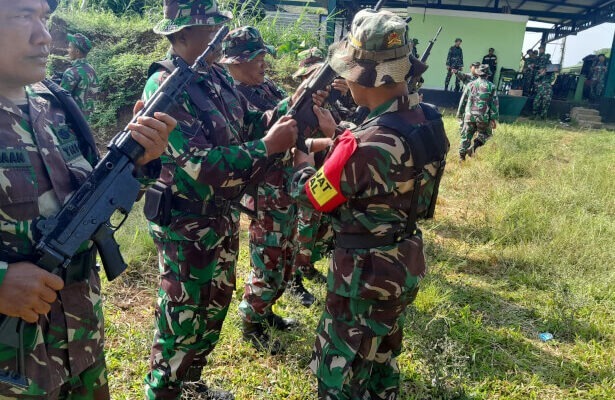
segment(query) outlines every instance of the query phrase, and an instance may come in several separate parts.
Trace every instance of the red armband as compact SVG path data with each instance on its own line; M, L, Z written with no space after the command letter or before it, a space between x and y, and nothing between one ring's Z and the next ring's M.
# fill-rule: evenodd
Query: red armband
M310 201L316 210L326 212L332 211L347 200L343 195L341 191L340 184L342 174L344 167L351 156L357 148L357 142L351 131L347 130L336 139L334 146L329 156L322 167L305 183L305 191Z

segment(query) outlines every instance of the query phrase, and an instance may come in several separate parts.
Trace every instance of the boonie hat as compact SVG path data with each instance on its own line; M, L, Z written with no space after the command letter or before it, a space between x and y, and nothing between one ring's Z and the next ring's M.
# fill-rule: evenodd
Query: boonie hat
M218 62L222 64L239 64L248 62L252 60L261 53L268 53L275 56L275 47L265 44L259 31L255 27L249 26L234 29L228 33L222 43L223 58Z
M324 54L321 50L316 47L311 48L298 53L297 58L299 62L299 69L291 76L295 79L301 78L310 74L315 70L321 67L325 58Z
M219 10L216 0L163 0L164 8L164 17L153 29L155 33L163 35L168 35L179 31L186 27L208 25L219 25L229 21L233 17L231 12Z
M411 46L407 41L407 25L404 19L386 10L377 11L370 9L363 9L357 13L353 20L350 32L345 40L330 46L330 66L342 77L365 87L377 87L385 84L406 82L405 77L410 69L410 61L408 56L411 50Z
M80 33L75 34L67 34L67 39L69 43L71 43L79 50L84 54L87 54L91 50L92 44L90 40L84 35Z

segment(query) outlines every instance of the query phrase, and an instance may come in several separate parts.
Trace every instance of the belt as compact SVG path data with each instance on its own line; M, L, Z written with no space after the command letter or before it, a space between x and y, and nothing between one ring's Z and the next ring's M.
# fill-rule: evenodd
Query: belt
M339 233L335 235L335 246L339 248L350 249L368 249L391 245L400 242L415 233L416 229L411 231L402 230L388 233L382 236L378 236L368 233Z
M216 204L215 201L196 201L190 200L180 197L174 195L172 198L172 209L179 211L206 216L227 215L231 209L231 202L227 200L223 200L221 205Z

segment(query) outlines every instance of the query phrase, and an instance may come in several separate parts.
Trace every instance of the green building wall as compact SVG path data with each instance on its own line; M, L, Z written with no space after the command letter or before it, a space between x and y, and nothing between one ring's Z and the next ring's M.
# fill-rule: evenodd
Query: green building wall
M418 39L420 44L416 47L420 56L426 48L429 40L433 38L439 26L443 27L442 31L432 50L431 54L427 62L429 69L423 74L425 81L424 88L442 89L444 85L446 57L449 49L454 43L455 38L460 37L463 41L461 46L463 50L464 60L464 71L469 71L469 65L475 61L482 61L482 57L487 54L489 48L493 47L498 58L498 72L496 79L499 75L499 69L503 67L518 70L519 66L527 21L527 17L507 14L481 13L464 12L444 10L427 10L425 14L423 9L410 7L407 13L413 18L409 25L409 37ZM453 77L451 83L455 82Z

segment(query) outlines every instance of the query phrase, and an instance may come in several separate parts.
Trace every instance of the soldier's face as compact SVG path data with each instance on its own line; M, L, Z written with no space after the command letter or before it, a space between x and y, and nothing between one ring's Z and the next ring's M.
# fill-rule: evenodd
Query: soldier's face
M265 58L265 54L261 53L252 60L248 62L239 64L232 65L229 69L234 78L237 78L241 82L248 85L255 86L262 84L264 82L266 66Z
M3 86L16 87L24 86L44 79L46 71L46 64L50 49L51 37L46 27L50 11L47 1L41 0L0 0L0 54L0 74Z
M183 45L182 56L187 63L192 64L205 50L210 41L214 38L220 27L221 26L194 26L184 30L184 39L181 44ZM205 60L209 63L216 61L219 57L221 53L217 52L212 54Z

